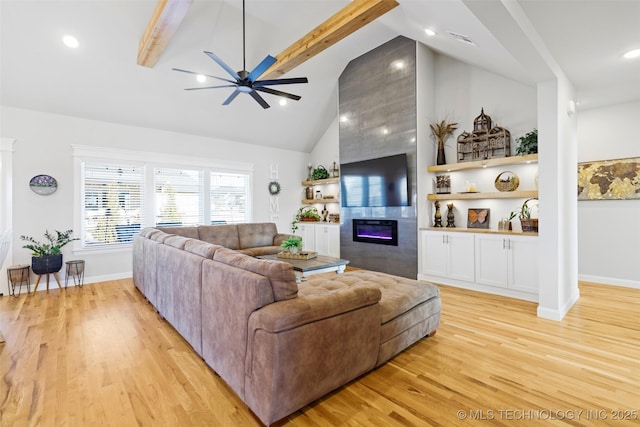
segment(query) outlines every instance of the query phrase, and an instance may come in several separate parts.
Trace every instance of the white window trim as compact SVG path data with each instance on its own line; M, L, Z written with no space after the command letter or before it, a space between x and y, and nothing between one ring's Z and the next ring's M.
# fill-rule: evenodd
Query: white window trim
M152 152L80 145L71 145L72 153L74 160L74 229L81 230L82 214L82 193L81 166L82 162L107 162L111 161L143 166L145 170L145 191L146 197L144 222L141 228L153 225L155 197L154 186L154 167L193 168L203 169L205 178L205 189L209 189L209 176L211 171L230 173L243 173L249 175L249 191L250 195L247 208L250 213L250 222L252 218L253 179L254 163L230 161ZM127 243L109 248L82 248L80 241L75 241L73 248L73 254L95 254L125 252L131 252L131 244ZM209 215L210 206L208 194L203 196L205 214ZM131 159L145 159L131 161Z

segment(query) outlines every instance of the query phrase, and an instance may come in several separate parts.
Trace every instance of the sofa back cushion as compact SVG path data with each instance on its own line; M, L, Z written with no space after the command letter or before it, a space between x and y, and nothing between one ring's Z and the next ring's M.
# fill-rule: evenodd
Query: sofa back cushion
M178 249L184 249L185 245L190 239L182 236L171 235L164 240L164 244Z
M219 249L214 254L214 260L255 273L265 276L269 279L273 292L274 300L278 301L290 299L297 297L298 289L294 270L292 265L283 261L263 260L257 259L231 250Z
M191 238L198 239L198 231L196 227L161 227L160 230L166 233Z
M239 242L237 225L233 224L221 225L214 226L206 225L197 227L198 233L198 239L207 242L227 248L232 249L240 249L240 242Z
M274 238L277 233L277 226L273 223L249 223L245 224L237 224L240 247L242 249L274 245Z
M201 256L205 258L212 259L215 251L222 248L222 246L216 245L206 242L199 240L194 239L190 239L185 243L184 250L193 254Z

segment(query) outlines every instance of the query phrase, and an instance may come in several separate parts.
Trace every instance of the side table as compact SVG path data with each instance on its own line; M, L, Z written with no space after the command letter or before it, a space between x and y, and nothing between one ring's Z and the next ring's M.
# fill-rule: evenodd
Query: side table
M68 285L68 280L71 275L73 280L74 286L83 286L85 260L72 260L66 262L65 289Z
M15 290L16 286L18 286L18 295L20 294L23 283L26 285L27 293L29 295L30 283L30 265L15 265L7 268L7 276L10 287L11 294L15 297L17 297Z

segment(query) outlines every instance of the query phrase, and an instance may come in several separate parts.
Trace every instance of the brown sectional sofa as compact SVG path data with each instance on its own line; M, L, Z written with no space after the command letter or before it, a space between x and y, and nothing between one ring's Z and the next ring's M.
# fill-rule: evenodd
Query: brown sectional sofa
M423 337L433 334L439 325L440 301L438 289L431 284L371 271L357 270L339 274L330 273L313 276L298 285L291 265L287 262L260 260L239 251L261 254L283 237L275 231L275 224L241 224L230 226L206 226L163 229L146 228L133 239L133 275L135 285L205 361L237 394L263 423L268 425L288 415L383 363ZM219 245L223 241L233 241L234 249ZM233 237L232 226L245 237Z

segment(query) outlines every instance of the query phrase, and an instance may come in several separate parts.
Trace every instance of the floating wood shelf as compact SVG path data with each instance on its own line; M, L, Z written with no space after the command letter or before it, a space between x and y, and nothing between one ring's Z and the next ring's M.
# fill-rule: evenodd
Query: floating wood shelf
M317 185L330 184L334 183L338 183L340 182L340 178L338 177L334 177L336 178L330 178L317 180L303 181L302 180L302 185L304 186Z
M301 200L302 204L314 204L333 203L339 203L340 199L334 198L328 199L324 198L322 199L307 199Z
M435 194L427 194L427 200L431 201L440 200L468 200L491 199L501 199L524 198L538 198L538 190L526 190L524 191L498 192L487 192L465 193Z
M518 156L514 156L482 160L456 163L441 165L435 165L427 167L427 171L436 173L441 172L447 172L467 170L511 165L530 163L537 163L538 159L538 154L529 154L531 155Z

